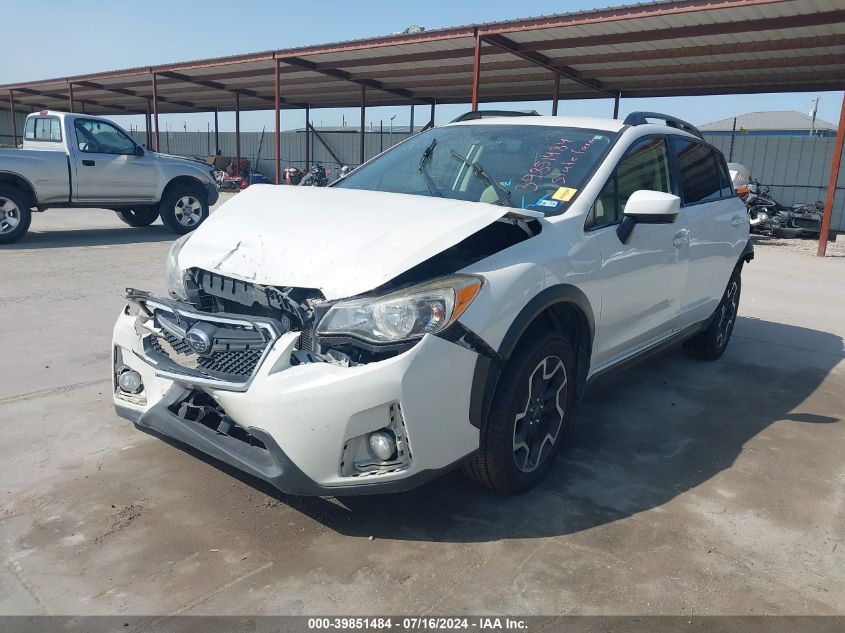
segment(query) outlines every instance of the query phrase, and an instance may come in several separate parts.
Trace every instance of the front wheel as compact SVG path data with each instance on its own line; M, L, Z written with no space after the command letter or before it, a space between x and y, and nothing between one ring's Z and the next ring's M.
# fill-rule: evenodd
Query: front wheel
M521 343L519 349L508 361L495 392L489 413L482 430L479 452L467 462L463 470L470 478L500 493L511 494L525 491L538 483L552 466L555 456L560 449L574 403L575 391L575 357L570 342L563 334L550 330L542 330L535 333Z
M31 222L31 211L26 202L25 197L17 189L10 187L0 187L0 244L12 243L20 239L27 232Z
M722 356L730 339L737 315L741 289L741 279L740 268L734 269L734 271L708 328L699 334L683 343L683 349L689 356L704 360L715 360Z
M157 208L153 207L146 207L144 208L118 210L116 213L119 219L131 227L146 227L153 223L159 216L159 212Z
M159 208L159 214L164 224L173 231L180 234L188 233L198 227L209 216L209 208L205 194L197 189L186 187L175 187L162 198Z

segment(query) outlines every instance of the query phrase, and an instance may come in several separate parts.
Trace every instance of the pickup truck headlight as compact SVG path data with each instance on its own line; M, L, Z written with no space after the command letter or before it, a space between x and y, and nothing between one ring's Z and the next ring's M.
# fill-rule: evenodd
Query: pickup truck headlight
M393 343L417 339L429 333L440 332L457 319L469 306L479 293L483 283L482 277L466 275L454 275L378 297L371 297L341 301L330 308L317 327L317 336L347 336L373 343Z
M169 293L173 298L185 301L187 300L187 292L185 286L184 275L178 265L178 257L179 253L191 234L189 233L176 240L172 245L167 257L166 268L166 273L167 285Z

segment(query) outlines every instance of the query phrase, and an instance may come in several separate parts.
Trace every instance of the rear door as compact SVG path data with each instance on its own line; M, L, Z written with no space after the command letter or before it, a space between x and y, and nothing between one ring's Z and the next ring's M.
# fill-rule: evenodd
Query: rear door
M747 215L744 205L735 195L723 156L710 146L687 137L671 136L670 142L679 182L682 207L690 234L689 259L689 271L679 319L679 327L685 327L707 319L718 305L732 271L747 240Z
M74 158L75 179L75 200L82 202L137 202L154 200L157 182L157 177L153 156L148 152L143 156L135 156L136 145L132 139L116 126L99 119L76 118L73 124L73 137L69 139Z
M595 234L601 252L602 304L594 352L593 369L598 369L671 334L679 313L686 280L689 250L683 211L674 224L637 224L627 245L621 242L616 233L627 200L636 190L652 190L674 194L667 141L664 136L650 136L635 141L627 151L595 202L586 229Z

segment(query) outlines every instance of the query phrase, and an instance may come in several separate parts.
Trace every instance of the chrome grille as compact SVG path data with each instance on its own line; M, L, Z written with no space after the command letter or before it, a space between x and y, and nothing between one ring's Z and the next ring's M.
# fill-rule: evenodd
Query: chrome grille
M232 315L214 315L197 311L178 302L145 295L131 297L142 304L149 318L145 326L149 334L143 338L144 358L155 366L159 375L176 380L186 380L193 384L206 384L215 388L242 391L246 389L272 346L285 330L276 322L270 319L239 318ZM194 333L202 335L198 341Z

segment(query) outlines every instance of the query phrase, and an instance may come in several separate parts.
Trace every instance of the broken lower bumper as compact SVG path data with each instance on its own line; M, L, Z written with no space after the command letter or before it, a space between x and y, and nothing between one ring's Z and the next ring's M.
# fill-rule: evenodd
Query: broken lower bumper
M213 381L195 381L149 362L149 332L136 328L136 317L122 313L114 328L114 365L139 372L143 381L143 391L128 396L113 384L116 413L134 422L139 429L180 442L291 494L330 496L404 491L421 484L450 469L478 449L479 431L469 423L469 398L477 353L434 336L427 336L410 350L388 359L348 368L325 362L291 364L291 354L296 348L299 333L289 332L276 337L244 389L215 388ZM366 439L370 433L386 428L394 430L404 453L383 467L366 456ZM198 394L207 404L203 406L215 416L210 424L207 417L184 414Z

